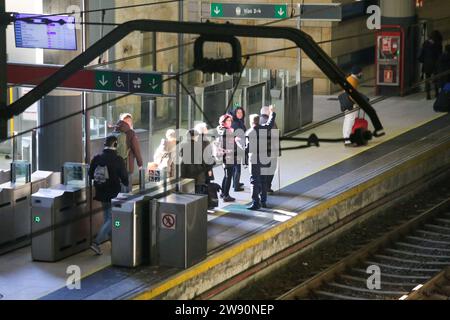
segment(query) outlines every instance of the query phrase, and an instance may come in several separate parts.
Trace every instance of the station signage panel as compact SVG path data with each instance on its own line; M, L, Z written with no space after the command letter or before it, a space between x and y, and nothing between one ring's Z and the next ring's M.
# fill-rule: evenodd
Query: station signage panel
M202 6L202 16L217 19L284 19L289 17L291 12L288 4L270 4L240 3L229 3L211 2L208 9ZM334 3L330 4L295 4L295 16L300 15L300 20L333 21L342 21L343 15L343 9L341 3Z
M60 88L105 92L119 92L152 95L163 95L162 83L163 77L161 73L154 72L149 73L124 72L101 70L81 70L76 73L63 82ZM60 67L14 64L8 64L7 68L8 76L8 84L12 85L16 84L27 85L37 85L57 71Z
M41 15L33 14L18 14L15 18L23 20L16 20L14 24L15 38L16 47L21 48L36 48L62 50L77 50L77 41L75 23L75 17L71 16L50 16L46 17Z
M283 19L288 17L288 8L287 4L259 4L231 3L219 3L213 2L210 6L210 16L213 18L242 19Z

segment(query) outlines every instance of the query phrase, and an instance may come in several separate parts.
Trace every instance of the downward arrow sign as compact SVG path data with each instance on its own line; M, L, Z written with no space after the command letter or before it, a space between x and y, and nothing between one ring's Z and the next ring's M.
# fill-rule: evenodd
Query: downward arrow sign
M284 14L284 12L281 7L278 12L279 16L283 16Z
M216 6L214 10L214 12L217 16L220 12L220 9Z
M154 91L158 86L159 84L156 83L155 79L153 79L151 84L150 85Z
M105 76L103 75L101 80L99 80L99 83L103 86L105 86L109 81L105 79Z

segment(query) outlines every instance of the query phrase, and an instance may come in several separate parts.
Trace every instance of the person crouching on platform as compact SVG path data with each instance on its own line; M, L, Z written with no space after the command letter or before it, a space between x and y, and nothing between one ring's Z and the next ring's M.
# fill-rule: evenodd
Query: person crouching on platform
M343 128L343 137L346 139L349 139L352 133L352 129L355 122L356 116L357 118L357 113L352 110L346 110L344 119ZM349 75L346 80L350 83L355 90L357 90L359 86L360 81L363 75L361 67L358 66L354 66L351 71L350 77ZM353 146L353 144L348 140L344 143L346 147ZM350 96L349 98L352 102L353 101Z
M275 122L276 114L273 106L269 106L269 112L270 112L268 121L264 124L260 124L260 116L256 114L252 114L250 117L250 124L251 128L247 131L246 136L245 152L248 156L248 161L250 169L251 178L250 179L252 190L252 205L246 209L253 210L259 210L261 207L266 208L267 194L267 178L269 174L264 167L265 163L262 162L263 156L263 150L267 144L266 140L260 142L260 139L267 139L269 130L273 128Z
M118 145L118 138L112 135L106 138L103 152L92 159L89 170L89 176L91 180L94 180L95 194L94 200L101 201L104 212L104 222L96 238L93 242L90 248L98 255L103 254L99 245L106 240L110 239L112 231L112 207L111 200L117 196L121 190L121 184L128 188L129 182L128 173L123 159L117 154L116 150Z

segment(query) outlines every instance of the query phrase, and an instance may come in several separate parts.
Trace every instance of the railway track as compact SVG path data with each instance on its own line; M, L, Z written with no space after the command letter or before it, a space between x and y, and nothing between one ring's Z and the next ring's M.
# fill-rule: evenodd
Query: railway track
M279 297L278 300L306 299L347 300L396 299L412 299L418 295L417 290L423 284L450 265L450 194L446 194L429 205L428 209L412 219L358 250L346 258L338 262L312 278ZM449 289L448 285L444 285L443 289Z
M409 295L404 298L406 300L450 300L450 267L447 267L423 285L418 286Z

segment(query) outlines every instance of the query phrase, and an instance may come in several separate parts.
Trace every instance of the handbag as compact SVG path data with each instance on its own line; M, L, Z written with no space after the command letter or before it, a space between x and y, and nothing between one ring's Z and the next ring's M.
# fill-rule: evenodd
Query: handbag
M338 96L338 99L340 103L340 107L342 112L344 112L348 110L352 110L354 105L354 103L350 98L347 92L344 92Z

